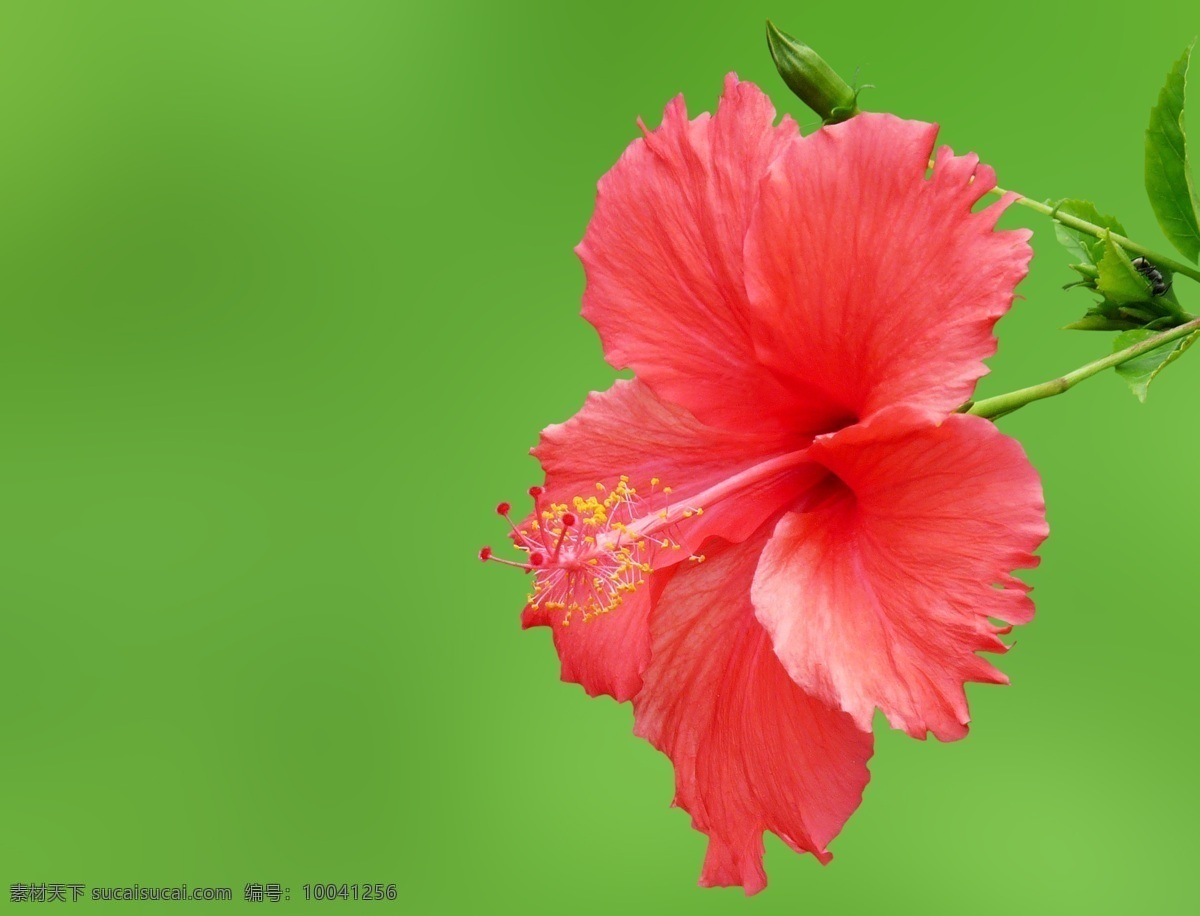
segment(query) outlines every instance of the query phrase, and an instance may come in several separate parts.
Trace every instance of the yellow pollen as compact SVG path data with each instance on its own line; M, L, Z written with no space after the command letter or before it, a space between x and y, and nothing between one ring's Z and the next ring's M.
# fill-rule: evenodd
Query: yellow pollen
M592 495L575 495L555 503L535 497L535 514L524 527L514 528L514 545L528 558L526 562L513 564L533 574L529 607L554 613L557 623L566 626L579 618L586 622L620 607L627 596L639 590L660 563L656 559L658 549L681 550L676 525L700 513L700 508L670 505L671 487L662 487L660 477L650 477L642 496L627 474L612 482L596 481ZM703 556L692 555L689 560L702 563ZM637 483L645 484L648 478L640 478Z

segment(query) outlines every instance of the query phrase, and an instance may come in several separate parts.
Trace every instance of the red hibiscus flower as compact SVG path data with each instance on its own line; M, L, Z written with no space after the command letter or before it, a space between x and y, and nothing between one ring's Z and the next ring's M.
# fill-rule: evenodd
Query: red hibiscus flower
M575 418L545 430L535 451L547 480L533 491L536 512L512 531L535 585L522 621L551 627L565 679L634 705L637 732L671 757L676 771L676 801L710 839L700 884L763 888L763 831L828 862L827 846L858 805L867 781L873 711L915 737L962 738L968 727L965 681L1006 681L978 652L1005 652L1000 636L1033 615L1026 588L1011 572L1036 565L1034 552L1047 533L1039 480L1019 445L982 418L953 412L969 397L996 345L991 328L1009 306L1030 259L1027 231L994 231L1007 199L975 213L972 207L996 184L991 169L942 147L929 169L937 126L869 113L802 137L757 88L730 75L717 114L689 120L681 98L668 105L661 127L633 142L599 186L596 212L578 249L588 278L582 313L599 329L608 361L637 375L589 398Z

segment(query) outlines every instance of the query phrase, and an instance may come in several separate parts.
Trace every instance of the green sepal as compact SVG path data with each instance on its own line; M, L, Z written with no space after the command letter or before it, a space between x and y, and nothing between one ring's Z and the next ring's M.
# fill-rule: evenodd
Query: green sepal
M1168 342L1116 367L1116 372L1123 378L1140 401L1145 402L1149 386L1164 368L1183 354L1200 335L1200 331L1196 331L1186 337ZM1114 339L1114 352L1128 348L1156 335L1158 331L1142 328L1127 331Z
M1136 270L1127 254L1111 240L1111 231L1106 231L1102 243L1104 252L1097 263L1098 275L1096 289L1110 302L1118 306L1126 306L1131 304L1149 302L1152 298L1151 283Z
M1157 316L1153 314L1131 306L1121 306L1116 310L1120 315L1135 323L1136 326L1141 327L1146 326L1157 320Z
M1140 327L1137 323L1125 320L1111 318L1101 314L1089 314L1085 317L1061 328L1065 330L1111 331L1128 330Z
M813 49L777 28L769 19L766 26L768 45L777 70L790 89L810 108L822 117L824 125L847 120L860 112L857 103L858 91L850 87Z
M1192 50L1195 44L1194 39L1170 71L1151 114L1145 137L1145 185L1150 202L1160 226L1168 239L1180 252L1195 262L1200 253L1200 201L1188 162L1184 116L1186 78Z

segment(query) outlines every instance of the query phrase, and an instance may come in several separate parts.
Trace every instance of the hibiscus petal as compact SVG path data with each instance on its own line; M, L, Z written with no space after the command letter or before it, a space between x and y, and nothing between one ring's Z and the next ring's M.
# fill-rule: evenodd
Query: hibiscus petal
M711 534L736 542L752 534L766 518L810 487L822 474L800 458L800 449L809 443L792 435L763 432L750 427L737 432L704 425L683 408L659 399L647 386L636 380L618 380L607 392L590 394L581 410L566 422L546 427L532 453L543 466L547 499L568 502L574 495L594 493L598 482L609 486L622 475L628 476L644 499L651 497L649 481L658 477L661 486L671 486L673 503L702 506L703 514L681 525L678 532L681 542L696 547ZM789 454L798 456L792 466L779 474L767 474L720 497L705 497L724 482L733 481L748 470Z
M608 695L621 702L632 699L642 687L642 671L649 662L650 650L649 614L656 598L673 575L675 566L655 572L646 587L634 593L617 610L588 620L577 617L566 622L563 612L540 607L527 606L522 613L522 629L540 626L549 627L560 662L562 681L580 684L590 696Z
M676 774L676 803L691 814L694 827L710 837L700 881L701 886L741 885L751 895L765 887L762 833L769 829L796 850L812 852L824 863L832 857L825 849L859 804L870 775L866 765L872 753L872 736L856 727L850 717L796 687L772 650L769 637L754 615L748 590L766 537L765 531L741 544L717 548L706 563L681 571L665 589L652 615L653 651L642 692L634 699L636 732L672 758Z
M608 362L619 368L629 367L662 398L682 405L705 422L733 429L787 427L795 412L796 397L758 363L748 331L743 270L743 245L759 184L770 162L799 134L790 118L774 127L775 108L757 87L729 75L717 114L689 121L682 96L668 104L660 127L630 145L613 168L599 182L596 209L578 251L587 275L582 314L598 328ZM812 397L806 410L822 415L802 428L828 428L820 396Z
M862 729L870 728L874 707L882 708L893 726L922 739L927 730L944 741L963 737L969 719L964 682L1008 683L1004 676L975 652L1004 652L1003 631L990 617L1016 624L1028 622L1034 610L1025 588L1009 572L1038 564L1034 552L1047 534L1040 481L1019 444L981 418L956 413L937 427L918 410L895 408L815 444L809 453L838 477L831 496L812 510L784 515L761 558L752 593L757 616L772 636L775 651L797 684L851 714Z
M754 432L735 432L704 426L682 408L659 401L647 387L636 380L618 380L608 392L591 394L580 412L565 423L547 427L533 453L545 468L545 500L569 504L576 495L595 495L597 482L610 490L623 474L637 491L648 516L654 516L667 503L661 487L671 486L670 504L703 509L665 532L674 546L656 551L649 582L661 588L663 576L673 564L687 560L708 536L716 534L731 542L746 538L783 507L793 503L827 472L803 460L793 437ZM563 680L580 683L590 695L605 694L628 700L640 686L640 673L649 659L649 638L646 622L653 590L639 589L618 609L585 622L578 619L563 627L564 613L527 607L523 626L551 625L561 659ZM775 472L757 473L772 462L783 465ZM649 482L658 477L657 495ZM723 498L708 498L724 488Z
M800 389L819 389L850 417L865 417L887 406L902 403L947 413L965 401L986 369L982 361L995 352L994 322L1008 310L1031 257L1028 229L994 232L995 221L1013 198L1008 197L975 214L971 207L996 185L993 171L972 155L956 157L942 147L930 178L925 177L938 126L882 114L863 114L793 142L771 165L748 231L745 256L746 281L758 358Z

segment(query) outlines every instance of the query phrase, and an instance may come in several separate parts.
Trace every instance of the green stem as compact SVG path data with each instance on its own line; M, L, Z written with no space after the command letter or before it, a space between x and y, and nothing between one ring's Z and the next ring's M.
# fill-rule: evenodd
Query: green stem
M1169 257L1153 251L1121 235L1111 233L1112 241L1125 250L1146 258L1157 266L1166 267L1176 273L1182 274L1200 283L1200 269L1175 260ZM1045 215L1067 226L1098 238L1103 238L1109 230L1065 213L1059 212L1056 208L1018 194L1015 203ZM998 187L992 189L991 193L1001 196L1010 192Z
M995 419L1012 412L1034 401L1052 397L1066 392L1080 382L1105 370L1119 365L1170 342L1200 330L1200 317L1098 360L1087 364L1065 375L1047 382L966 404L959 408L959 412Z

